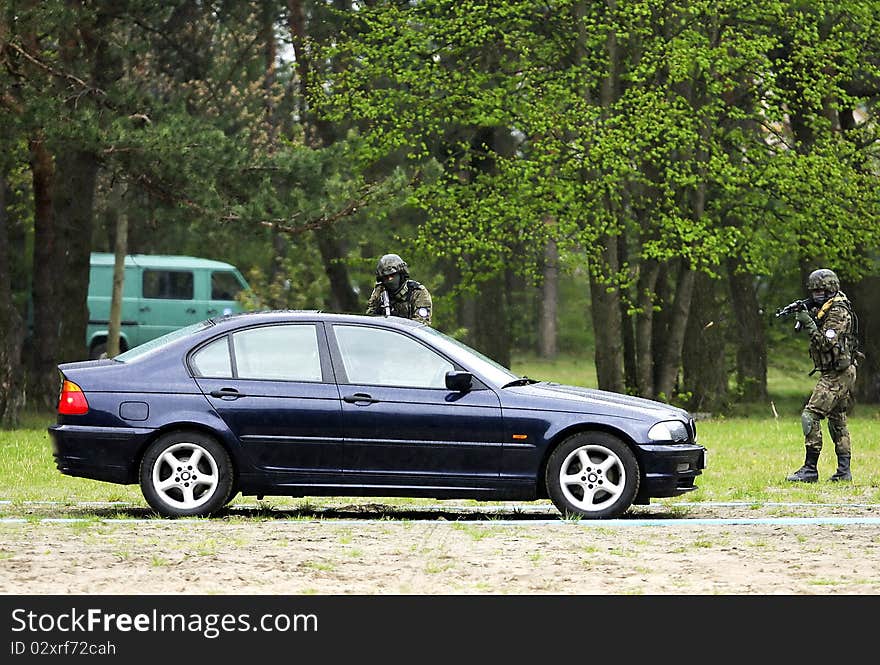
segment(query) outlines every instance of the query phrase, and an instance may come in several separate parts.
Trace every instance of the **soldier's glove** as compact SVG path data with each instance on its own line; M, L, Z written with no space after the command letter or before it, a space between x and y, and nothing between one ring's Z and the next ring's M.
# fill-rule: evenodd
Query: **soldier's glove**
M807 331L810 335L817 330L817 324L808 311L804 310L798 310L795 315L795 320L801 324L802 328Z

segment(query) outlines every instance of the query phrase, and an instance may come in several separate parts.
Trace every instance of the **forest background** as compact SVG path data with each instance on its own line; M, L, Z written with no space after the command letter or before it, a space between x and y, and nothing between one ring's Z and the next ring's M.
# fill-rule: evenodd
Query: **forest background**
M880 95L880 3L876 0L546 0L263 0L0 0L0 425L15 426L24 407L52 408L58 393L57 363L84 358L90 251L113 251L120 240L129 253L187 254L228 261L243 269L253 288L249 306L364 312L379 255L398 252L434 296L434 325L510 367L513 356L593 355L598 387L680 403L693 410L722 412L733 404L767 401L768 355L806 359L806 342L772 314L777 308L805 295L805 276L818 266L834 268L857 309L865 361L859 370L858 401L880 402L880 293L877 99Z

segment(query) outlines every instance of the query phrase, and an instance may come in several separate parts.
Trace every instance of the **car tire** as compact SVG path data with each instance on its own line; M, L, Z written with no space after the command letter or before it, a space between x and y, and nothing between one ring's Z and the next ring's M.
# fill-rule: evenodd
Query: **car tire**
M233 467L227 450L210 436L198 432L178 431L165 434L149 446L142 459L139 474L142 493L150 506L159 514L166 517L207 516L214 514L225 506L231 494L233 485Z
M597 519L617 517L625 512L632 504L640 486L640 470L632 450L618 438L603 432L585 432L576 434L562 441L551 454L547 465L545 479L549 496L556 507L566 517Z
M91 347L89 355L89 359L93 360L96 359L100 359L106 357L107 347L106 343L102 342L95 344Z

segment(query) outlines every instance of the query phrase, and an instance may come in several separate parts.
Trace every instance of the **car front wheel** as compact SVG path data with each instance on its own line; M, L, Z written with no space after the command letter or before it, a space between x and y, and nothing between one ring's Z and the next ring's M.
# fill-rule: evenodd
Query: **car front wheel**
M546 472L546 484L551 500L564 516L596 519L616 517L622 514L631 506L640 484L640 476L638 464L630 448L620 440L606 433L595 432L576 434L563 441L553 452L549 459Z
M143 494L150 506L161 515L171 517L211 515L223 507L231 494L233 479L232 463L226 450L211 437L197 432L172 432L157 439L147 450L142 460L140 470L140 483Z

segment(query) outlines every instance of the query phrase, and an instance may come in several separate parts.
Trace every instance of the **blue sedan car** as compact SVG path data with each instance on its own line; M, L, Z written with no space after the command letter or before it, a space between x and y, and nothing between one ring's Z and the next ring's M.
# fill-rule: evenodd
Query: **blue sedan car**
M57 467L64 474L120 484L139 483L147 503L162 516L205 516L217 513L237 495L434 497L439 499L518 500L551 499L562 515L607 519L656 497L671 497L692 491L705 465L705 448L697 443L694 421L686 411L656 401L521 377L436 329L406 319L294 311L239 314L205 321L140 345L114 358L62 364L57 424L50 427Z

